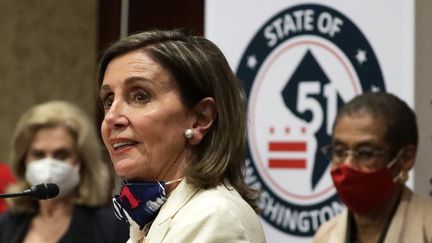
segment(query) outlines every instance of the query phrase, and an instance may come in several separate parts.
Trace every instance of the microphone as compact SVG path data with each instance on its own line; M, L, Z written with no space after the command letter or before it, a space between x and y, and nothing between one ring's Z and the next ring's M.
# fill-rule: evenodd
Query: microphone
M23 191L24 192L16 193L4 194L0 194L0 198L10 198L15 197L26 196L30 197L34 199L48 199L56 197L59 193L59 186L53 183L43 183L30 187L30 188Z

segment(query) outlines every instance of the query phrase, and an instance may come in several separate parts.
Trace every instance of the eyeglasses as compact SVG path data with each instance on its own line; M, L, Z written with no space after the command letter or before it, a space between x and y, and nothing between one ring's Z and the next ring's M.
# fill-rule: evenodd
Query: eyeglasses
M337 146L335 147L331 145L326 146L322 147L321 152L328 157L331 162L337 164L343 162L350 154L354 160L358 163L364 165L368 165L374 163L388 150L384 149L375 149L371 147L362 147L355 150L351 150L347 149L342 146Z

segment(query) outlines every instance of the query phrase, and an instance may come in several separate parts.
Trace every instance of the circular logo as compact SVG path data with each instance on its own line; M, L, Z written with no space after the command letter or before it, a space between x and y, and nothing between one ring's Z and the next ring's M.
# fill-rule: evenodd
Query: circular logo
M248 113L249 127L247 167L245 180L251 186L261 191L259 202L263 219L277 229L287 234L298 236L312 236L319 226L342 210L343 205L338 198L329 173L329 161L319 149L331 142L331 130L338 108L356 95L366 91L385 90L383 75L374 51L361 31L349 18L334 9L322 5L312 4L305 4L288 8L276 14L259 29L248 46L242 57L236 74L244 83L248 99Z

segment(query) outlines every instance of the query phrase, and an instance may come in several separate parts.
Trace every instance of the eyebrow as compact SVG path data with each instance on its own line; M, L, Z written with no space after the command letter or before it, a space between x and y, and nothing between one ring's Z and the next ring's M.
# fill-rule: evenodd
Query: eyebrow
M66 150L71 151L74 149L72 148L71 148L66 145L61 145L63 146L60 146L52 150L55 151ZM30 148L29 151L38 151L38 152L40 151L45 152L45 149L34 148Z
M131 84L146 82L152 83L152 80L146 78L141 76L131 76L133 77L128 77L124 82L125 85L128 86L133 85ZM100 92L107 91L111 90L108 84L102 84L100 88Z
M354 145L354 148L367 147L367 146L372 147L376 147L376 143L372 142L374 141L366 140L368 141L362 141ZM331 143L334 145L338 145L347 146L347 145L344 141L337 139L333 139L335 140Z

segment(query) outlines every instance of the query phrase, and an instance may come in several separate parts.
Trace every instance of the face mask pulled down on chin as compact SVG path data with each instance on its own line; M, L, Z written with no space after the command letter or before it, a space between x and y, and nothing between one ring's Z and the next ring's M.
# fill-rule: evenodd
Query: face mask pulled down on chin
M112 200L113 201L114 211L117 218L122 221L128 222L131 226L137 224L141 231L145 225L153 221L157 215L161 206L166 202L167 198L165 190L166 185L182 180L182 178L166 182L162 181L134 182L130 182L126 180L122 181L122 186L119 194L115 195Z

